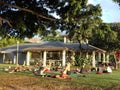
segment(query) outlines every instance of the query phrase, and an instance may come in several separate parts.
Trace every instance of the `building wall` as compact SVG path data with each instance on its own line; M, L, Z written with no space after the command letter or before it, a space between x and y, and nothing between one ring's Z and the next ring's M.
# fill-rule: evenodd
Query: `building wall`
M19 57L18 64L22 65L24 62L25 60L26 62L26 54L24 53L19 53Z
M5 57L4 63L8 63L6 62L10 60L12 64L15 64L16 60L16 53L7 53L6 52ZM19 56L18 60L18 64L23 64L26 59L26 54L20 53L19 53L18 57ZM1 53L0 56L0 63L3 63L3 53Z
M11 61L11 63L13 63L14 53L5 53L4 63L8 62L6 61ZM4 58L3 54L4 56L3 52L1 55L0 53L0 63L3 63L3 56Z

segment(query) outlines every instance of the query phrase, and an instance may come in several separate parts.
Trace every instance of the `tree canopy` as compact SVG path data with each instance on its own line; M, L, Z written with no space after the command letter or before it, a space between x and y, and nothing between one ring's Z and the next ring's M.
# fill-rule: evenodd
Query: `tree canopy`
M86 41L85 40L90 38L92 35L92 31L94 27L95 29L97 25L98 26L102 21L100 17L101 17L101 13L102 9L101 9L100 5L92 6L94 5L87 5L87 3L83 3L85 4L81 7L83 8L79 8L78 11L75 12L77 12L75 16L74 14L75 18L74 16L72 20L71 19L72 24L71 22L69 26L72 27L68 29L68 32L71 39L76 40L79 42L82 40ZM73 26L73 27L70 26L74 25ZM79 11L80 9L80 13ZM74 22L76 23L73 23Z
M120 23L109 23L109 25L111 29L112 30L118 33L118 37L117 35L118 40L120 40Z
M118 38L116 37L118 37L118 33L115 31L111 29L113 28L110 28L109 24L105 23L103 23L99 24L99 27L94 30L93 31L93 35L90 40L90 43L93 45L106 50L109 51L115 51L118 47L119 46L118 42Z
M27 37L31 37L37 34L42 35L46 35L52 33L55 35L56 35L55 30L59 29L62 31L67 30L65 31L69 33L69 36L80 36L80 38L88 38L91 34L91 28L93 28L99 22L101 22L100 15L101 17L101 9L99 5L93 6L95 5L88 5L87 2L89 0L41 0L1 0L0 3L1 7L0 8L0 26L1 30L0 33L4 33L2 36L2 37L11 36L11 35L22 38ZM58 19L56 16L56 15L59 17Z
M4 48L3 47L12 45L17 44L18 40L20 44L21 43L24 43L24 40L22 39L10 36L11 37L2 38L0 41L0 48Z
M118 50L119 49L120 51L120 23L109 23L109 25L112 31L115 31L117 34L117 40L116 38L117 43L113 43L116 44L115 47L117 45L116 49Z
M52 26L49 24L51 24L55 25L54 24L57 20L53 16L48 13L53 12L55 11L53 10L55 6L58 2L55 0L53 1L56 3L53 3L49 0L45 1L47 0L40 1L34 0L1 0L0 3L1 7L0 8L1 13L0 14L1 25L2 31L6 31L4 32L8 34L6 35L16 35L17 37L24 38L25 36L30 37L34 36L38 31L42 34L46 33L46 35L48 31L46 29ZM51 4L53 4L52 7L51 6L50 8Z

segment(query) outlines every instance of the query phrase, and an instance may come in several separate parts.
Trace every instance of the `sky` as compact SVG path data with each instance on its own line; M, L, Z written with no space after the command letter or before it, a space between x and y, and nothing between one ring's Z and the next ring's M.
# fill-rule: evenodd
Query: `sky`
M111 0L89 0L88 2L95 5L97 4L101 4L100 5L102 9L102 17L101 17L103 21L104 22L109 23L116 22L120 22L120 6L117 6L119 5Z

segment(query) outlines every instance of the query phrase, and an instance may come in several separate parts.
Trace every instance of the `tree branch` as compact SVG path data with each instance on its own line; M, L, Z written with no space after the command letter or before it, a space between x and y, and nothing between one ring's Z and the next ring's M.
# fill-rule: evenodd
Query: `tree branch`
M19 9L26 12L29 12L42 18L54 21L57 19L47 17L36 12L26 8L22 8L18 6L6 3L7 2L0 1L0 4L6 5L14 8Z
M5 21L7 22L10 27L12 27L12 24L11 26L10 21L4 18L0 17L0 21L4 20Z

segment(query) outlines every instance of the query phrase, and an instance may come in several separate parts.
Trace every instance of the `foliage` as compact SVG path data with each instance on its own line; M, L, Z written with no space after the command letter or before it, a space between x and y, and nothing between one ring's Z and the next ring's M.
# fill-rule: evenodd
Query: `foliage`
M112 30L111 29L108 24L104 23L101 23L97 29L93 30L93 35L90 40L90 44L91 44L97 47L104 49L108 51L116 50L116 49L118 46L117 32L116 32Z
M116 46L115 48L118 50L120 50L120 23L109 23L109 25L112 31L116 32L117 33L117 40L116 43L114 43L114 46ZM117 45L117 46L116 45Z
M1 14L0 12L1 27L0 27L2 31L0 32L5 32L4 37L8 35L11 35L16 36L22 38L26 37L31 37L37 34L41 36L46 36L51 33L55 33L56 30L59 29L63 31L65 31L69 33L70 38L75 38L76 36L78 40L84 39L85 38L89 38L91 35L91 28L92 28L102 20L100 18L102 9L101 11L100 5L96 5L96 6L90 4L89 6L87 3L88 0L47 0L37 1L39 0L29 0L31 1L25 0L1 0L0 4L1 6L1 10L0 8ZM55 17L56 15L60 18Z
M75 66L82 66L84 61L83 58L81 58L77 56L75 56Z
M17 40L18 41L21 43L23 43L23 41L24 40L13 37L5 37L7 38L2 38L0 41L0 48L2 48L6 46L11 46L9 45L17 44Z
M48 34L47 36L42 37L42 40L49 41L63 41L63 37L59 36L61 35L60 31L55 31L55 33Z
M50 23L52 23L53 25L51 18L49 21L49 17L53 18L54 19L50 14L49 16L50 11L48 10L47 9L48 6L46 6L51 4L51 2L50 1L46 2L45 0L41 1L31 0L33 1L21 0L3 0L0 2L1 6L1 12L0 17L6 22L2 22L2 28L7 29L6 32L6 34L9 34L17 36L22 38L26 36L28 37L32 37L33 36L39 31L41 33L47 34L48 30L47 32L46 28L49 27ZM54 3L53 6L54 8ZM57 3L56 1L55 3ZM44 8L45 7L47 8ZM10 29L11 28L13 29Z
M78 4L77 0L74 4L74 6L72 7L76 8L76 12L74 11L75 13L70 12L69 14L69 12L66 14L71 16L67 19L72 22L69 23L69 27L70 27L67 31L69 35L70 38L75 42L79 42L79 44L82 40L86 41L85 40L90 38L92 35L92 29L101 22L101 17L100 19L101 14L101 10L102 12L100 5L96 5L96 6L90 4L90 5L87 4L87 0L85 0L81 3L81 7L78 8L74 7L75 6L77 6L77 2Z
M85 65L85 67L90 66L90 60L86 58L83 58L79 56L75 56L75 66L81 66Z

